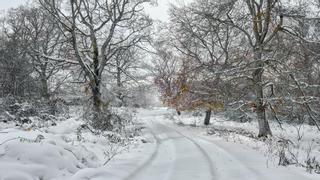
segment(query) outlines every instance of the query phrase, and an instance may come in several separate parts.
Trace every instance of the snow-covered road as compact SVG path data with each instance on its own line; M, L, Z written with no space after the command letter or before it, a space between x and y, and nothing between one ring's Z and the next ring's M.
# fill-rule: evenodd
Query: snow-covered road
M182 127L178 127L158 116L159 112L150 112L143 116L148 124L149 130L153 135L156 140L156 149L149 159L126 178L126 180L212 180L233 180L237 179L254 180L282 180L286 179L295 180L302 180L315 179L315 177L307 174L299 168L293 167L282 167L272 164L267 165L267 159L259 152L241 145L224 141L220 139L202 136L188 129Z
M130 176L129 180L167 180L171 179L175 180L202 179L214 179L214 167L212 162L207 153L197 142L192 139L181 134L177 131L173 129L159 123L152 123L151 128L154 135L157 139L158 144L157 149L149 161L146 162L143 167Z

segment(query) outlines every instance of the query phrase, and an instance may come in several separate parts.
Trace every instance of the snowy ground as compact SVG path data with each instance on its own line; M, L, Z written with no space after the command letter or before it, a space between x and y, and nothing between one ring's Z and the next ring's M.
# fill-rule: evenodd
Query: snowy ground
M194 117L188 114L180 117L173 115L174 112L165 108L148 109L138 109L137 119L146 126L141 137L136 137L128 146L119 146L112 143L103 136L96 136L89 132L77 133L77 129L83 123L75 117L59 123L55 126L51 126L38 129L12 127L0 123L0 180L45 180L49 179L62 180L118 180L122 179L127 180L188 180L199 179L204 180L208 179L223 180L244 179L255 180L262 179L269 180L285 179L298 180L319 179L320 175L307 173L304 168L293 166L284 167L278 166L276 161L265 155L269 147L266 142L262 142L252 138L234 133L223 134L217 131L213 132L212 127L218 128L241 129L254 133L256 124L252 123L237 123L225 120L221 117L213 116L213 125L209 127L201 126L203 117ZM303 160L303 150L309 142L313 142L312 154L319 153L319 136L313 127L307 126L302 128L303 137L301 141L301 156ZM296 128L285 124L285 131L279 129L276 124L272 124L275 136L291 138L296 143ZM118 154L109 161L110 154L114 153Z
M260 179L271 180L278 180L289 179L293 180L310 179L319 179L319 175L307 173L304 168L292 166L285 167L279 166L275 163L271 163L261 150L263 149L263 143L248 138L244 136L234 134L229 136L229 142L226 142L226 138L219 135L208 135L207 132L212 128L200 127L194 127L202 122L202 118L187 115L180 117L174 116L166 109L158 109L156 110L148 111L142 110L139 114L146 119L150 130L154 135L158 143L158 147L151 159L148 161L148 165L140 169L132 175L130 179L136 180L159 179L181 179L185 180L200 179L213 179L224 180L243 179L256 180ZM221 127L234 124L234 122L217 122ZM251 129L248 124L243 126L243 129ZM226 121L219 117L215 117L222 121ZM189 123L192 126L184 126ZM256 146L262 148L252 148ZM175 123L179 122L180 126ZM248 143L243 143L244 140Z
M111 179L119 179L123 173L119 172L116 166L121 166L122 159L133 159L126 154L130 151L130 156L139 156L140 146L142 137L135 137L130 140L123 141L123 143L112 143L109 138L105 138L110 134L95 135L89 131L84 130L79 134L79 128L83 123L75 114L73 117L65 121L57 122L56 126L47 125L41 128L36 128L31 124L27 124L22 127L16 127L15 124L9 124L0 122L0 180L7 180L68 180L73 179L77 180L86 179ZM119 155L118 161L113 161L112 159ZM111 167L109 164L117 165ZM148 138L147 135L143 139ZM136 153L137 155L131 155Z
M179 125L197 132L197 133L209 138L216 137L220 137L225 141L241 144L261 152L267 157L267 163L278 164L280 151L284 151L292 164L296 163L297 166L307 166L307 160L315 158L314 164L309 164L315 166L319 165L320 160L320 134L316 127L304 124L300 125L283 123L281 128L277 122L269 122L273 133L273 137L264 141L255 137L258 133L258 125L256 121L242 123L229 120L222 116L214 115L211 120L212 124L208 127L204 127L203 122L204 117L196 117L186 113L179 117L172 114L167 117ZM317 169L309 170L320 174L320 166Z

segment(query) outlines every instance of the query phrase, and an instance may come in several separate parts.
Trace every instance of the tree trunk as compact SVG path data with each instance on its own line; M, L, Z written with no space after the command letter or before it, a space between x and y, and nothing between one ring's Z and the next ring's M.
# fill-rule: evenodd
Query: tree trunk
M208 111L207 109L205 113L207 114L205 114L204 125L206 125L206 126L210 124L211 112L212 112L209 108Z
M259 128L259 132L258 137L267 137L268 135L272 135L270 127L267 119L265 110L266 106L264 101L263 84L262 77L264 69L263 70L264 64L264 63L261 58L262 58L262 54L261 50L257 50L259 51L254 52L254 56L256 63L256 71L255 69L252 75L253 77L254 88L256 96L255 102L256 106L256 111L258 122Z
M119 102L119 107L122 107L124 103L124 98L122 92L121 93L122 89L121 74L121 68L119 66L121 65L118 65L117 70L117 77L116 75L117 79L117 89L118 87L117 92L117 98L119 99L120 103Z
M92 32L91 36L93 52L93 71L94 75L91 83L92 94L93 102L93 114L94 112L93 126L97 129L101 129L106 127L103 127L105 123L104 121L108 121L106 123L107 125L109 120L104 118L102 114L102 103L100 87L99 65L99 53L96 39Z
M92 90L93 106L93 108L94 112L100 114L102 109L101 108L101 95L100 90L98 85L93 85Z
M49 90L48 88L48 84L46 76L42 74L40 78L41 80L41 95L45 100L49 100L50 98Z
M180 116L181 115L181 111L177 109L176 108L177 115Z
M112 116L109 112L105 112L103 111L108 109L102 107L105 106L102 102L100 88L100 86L95 84L91 86L92 93L93 105L92 111L93 115L92 124L93 128L101 130L112 130L112 126L111 121Z
M265 108L266 108L263 98L263 87L261 86L257 86L255 87L256 93L256 112L258 120L259 130L258 138L259 137L267 137L268 135L272 135L270 127L266 116L266 112Z
M110 130L112 129L111 118L112 118L110 113L109 112L105 112L103 111L108 111L108 109L107 105L103 103L101 95L101 76L99 73L99 55L95 37L94 39L93 37L93 50L94 58L93 56L94 73L93 82L92 80L91 85L93 104L93 111L94 115L93 117L92 124L95 129L106 130Z

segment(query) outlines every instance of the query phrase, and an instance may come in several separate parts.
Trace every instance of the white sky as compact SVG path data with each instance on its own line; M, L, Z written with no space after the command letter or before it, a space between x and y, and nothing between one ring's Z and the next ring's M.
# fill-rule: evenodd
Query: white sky
M163 21L168 21L169 17L168 13L169 5L171 2L172 4L187 3L192 1L194 0L156 0L158 1L158 5L156 6L146 5L146 11L151 17L151 18ZM29 1L27 0L0 0L0 10L6 10L10 8L16 7Z
M0 0L0 10L4 10L15 7L19 6L19 5L27 2L27 0Z
M146 11L150 16L151 18L163 21L168 21L169 19L169 13L168 15L169 5L172 4L178 4L189 3L193 1L194 0L156 0L158 1L158 5L156 6L147 5L146 7Z

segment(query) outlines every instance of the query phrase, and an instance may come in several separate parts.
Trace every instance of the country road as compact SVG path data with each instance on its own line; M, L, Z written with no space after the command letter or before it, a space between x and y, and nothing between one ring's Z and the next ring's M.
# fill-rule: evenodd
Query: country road
M213 164L206 151L197 143L191 139L168 127L164 125L157 123L153 123L152 130L157 140L158 145L156 150L152 157L143 168L133 174L130 178L132 180L144 180L151 179L155 180L180 179L207 179L209 180L214 179L214 168Z
M179 128L173 124L161 120L161 116L156 112L149 112L141 117L145 118L149 130L156 140L156 149L147 161L128 176L125 180L214 180L234 180L238 179L251 180L282 180L286 179L295 180L302 180L315 179L308 177L302 172L295 169L273 165L268 165L266 159L262 154L256 151L234 143L226 142L208 137L202 137L187 129L182 127Z

